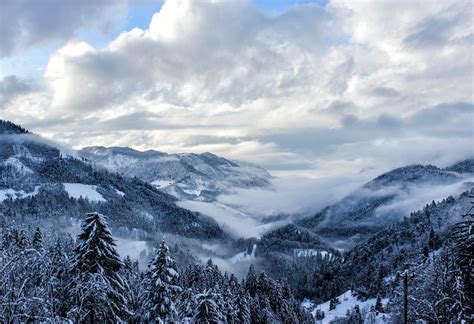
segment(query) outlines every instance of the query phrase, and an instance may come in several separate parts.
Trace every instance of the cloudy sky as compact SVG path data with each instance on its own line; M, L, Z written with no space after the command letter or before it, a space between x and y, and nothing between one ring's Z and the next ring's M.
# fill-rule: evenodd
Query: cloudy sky
M43 136L78 148L89 145L120 146L176 152L211 152L231 158L260 163L276 175L294 174L312 177L331 175L354 174L363 170L381 170L416 162L444 165L474 154L473 64L474 18L472 1L395 0L376 1L332 0L328 1L264 0L249 1L173 0L164 1L138 0L120 1L0 0L0 118L17 122Z

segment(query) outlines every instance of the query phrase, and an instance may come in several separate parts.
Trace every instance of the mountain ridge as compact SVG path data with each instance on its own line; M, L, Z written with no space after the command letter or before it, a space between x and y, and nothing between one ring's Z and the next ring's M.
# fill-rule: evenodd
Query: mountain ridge
M79 155L94 164L110 171L135 176L182 200L214 201L219 194L226 193L236 188L267 187L272 176L264 169L251 163L233 161L208 152L199 154L193 153L180 153L170 154L154 150L140 151L126 147L112 147L95 146L84 148L78 151Z

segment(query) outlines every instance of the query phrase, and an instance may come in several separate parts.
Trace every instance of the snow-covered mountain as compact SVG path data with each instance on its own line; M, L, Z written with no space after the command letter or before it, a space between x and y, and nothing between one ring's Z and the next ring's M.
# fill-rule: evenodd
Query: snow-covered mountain
M467 159L444 169L431 165L411 165L393 170L378 176L338 202L327 207L313 216L299 221L300 225L313 231L328 241L341 243L341 247L351 246L355 243L360 242L376 231L392 224L400 222L412 212L433 201L440 201L450 196L456 196L464 191L469 190L474 186L474 159Z
M112 172L116 172L127 176L136 177L182 200L193 200L209 202L214 201L217 195L229 192L236 188L243 188L264 187L269 185L270 175L266 170L258 166L248 163L233 161L220 157L211 153L193 154L169 154L152 150L142 152L127 147L106 147L97 146L93 147L86 147L79 151L79 155L95 164Z
M60 227L63 221L66 227L75 219L81 219L86 212L97 211L109 216L109 221L113 227L129 231L139 230L144 233L170 233L187 237L216 239L226 236L214 220L208 217L176 206L175 198L136 178L124 177L105 170L98 170L82 160L66 154L52 144L18 126L8 122L0 121L0 214L10 218L20 217L27 223L29 219L41 220Z

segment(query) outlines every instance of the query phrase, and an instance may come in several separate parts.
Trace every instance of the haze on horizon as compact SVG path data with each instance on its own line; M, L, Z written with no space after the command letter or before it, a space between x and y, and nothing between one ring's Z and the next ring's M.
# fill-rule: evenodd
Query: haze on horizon
M376 169L380 171L412 163L430 163L443 166L474 155L473 62L473 5L471 1L262 1L213 1L169 0L164 2L147 0L112 1L4 0L0 3L0 118L13 121L49 139L79 148L90 145L119 146L175 152L212 152L229 158L257 163L267 168L273 175L297 175L311 177L357 174L361 170Z

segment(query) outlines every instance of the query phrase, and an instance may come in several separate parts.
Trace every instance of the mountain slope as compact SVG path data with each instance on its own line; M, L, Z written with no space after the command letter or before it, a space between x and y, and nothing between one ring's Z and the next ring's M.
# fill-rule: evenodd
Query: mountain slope
M98 147L87 147L79 151L80 156L105 169L141 179L182 200L214 201L217 195L228 192L234 188L241 188L264 187L268 185L271 175L263 168L250 164L228 160L210 153L194 154L169 154L151 150L143 152L123 147Z
M215 221L205 216L175 206L175 198L138 179L127 178L102 170L96 170L89 164L81 160L65 154L58 149L37 136L29 134L19 126L6 122L0 121L0 211L4 216L40 219L81 219L85 212L96 211L108 215L112 226L125 228L129 230L138 229L152 233L157 232L173 233L187 237L206 238L221 238L225 236Z
M338 202L327 207L313 216L299 221L299 225L309 229L318 234L327 241L335 242L339 241L339 247L346 248L353 246L356 242L361 242L375 231L382 229L389 225L398 223L413 210L417 210L427 203L436 200L440 200L452 194L458 194L470 188L471 183L474 179L474 173L469 172L473 169L474 159L458 162L452 167L443 169L430 165L412 165L396 169L378 176Z

